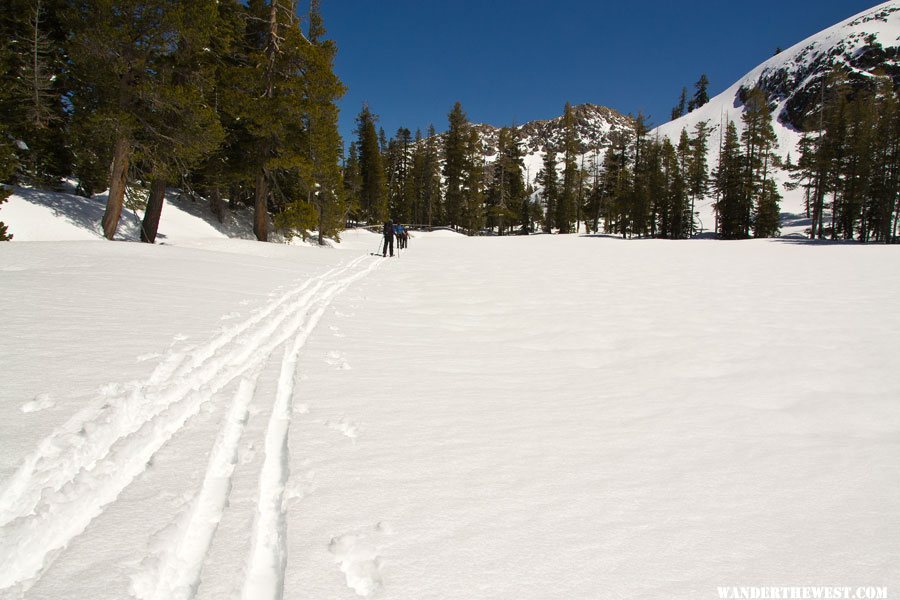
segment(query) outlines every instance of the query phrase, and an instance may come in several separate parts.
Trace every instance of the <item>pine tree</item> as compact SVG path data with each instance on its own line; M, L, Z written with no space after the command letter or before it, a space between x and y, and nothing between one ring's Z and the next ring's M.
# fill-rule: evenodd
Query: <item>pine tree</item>
M689 183L691 154L689 137L686 130L682 130L676 150L676 171L673 175L672 186L670 194L671 199L672 223L670 234L671 239L684 239L690 237L692 216L689 201Z
M675 120L686 114L687 110L687 88L683 86L679 99L678 104L672 109L671 116L671 120Z
M412 135L409 129L401 127L397 131L395 137L388 142L388 147L385 157L388 185L388 202L390 214L399 222L410 222L412 209L412 198L410 193L412 189L412 152L413 148Z
M573 221L576 217L579 176L577 160L577 155L579 150L575 125L574 113L571 105L566 103L563 116L563 159L564 163L562 187L558 201L555 221L560 233L570 233L573 229Z
M719 236L724 239L742 239L747 237L749 209L746 204L747 197L744 192L745 178L745 164L736 127L730 120L727 125L725 137L723 143L718 166L714 173L713 184L717 192L718 196L715 206Z
M694 134L691 138L687 178L688 193L690 197L690 230L689 237L693 237L696 225L694 219L696 202L706 196L709 186L709 170L707 160L709 130L707 121L700 121L695 126Z
M743 209L746 213L743 219L743 237L749 237L752 227L755 237L768 237L777 231L777 225L773 228L770 221L772 212L778 213L778 202L780 198L776 188L768 185L775 157L774 151L777 142L772 125L772 118L765 92L757 86L748 94L742 118L744 129L741 137L744 147L744 164ZM763 221L757 225L761 211L763 215Z
M156 237L168 182L175 182L188 187L182 178L204 158L217 148L225 136L218 117L212 107L207 104L207 90L214 88L215 80L209 53L205 51L216 28L218 14L215 4L210 2L182 3L170 18L178 23L179 37L175 49L156 63L154 68L158 87L156 104L149 107L143 116L142 127L135 133L133 171L151 182L147 206L143 217L140 237L141 241L153 243Z
M444 137L444 162L443 173L446 184L445 200L446 220L450 226L457 227L462 224L462 213L465 203L463 184L463 179L466 169L466 149L469 141L468 122L459 102L456 102L448 117L449 125L448 130Z
M652 200L648 186L653 168L649 150L650 144L648 139L649 129L644 115L640 112L633 120L634 142L633 178L630 192L625 199L624 215L626 223L625 232L634 235L645 236L650 233L651 227Z
M537 177L537 182L542 188L542 194L545 211L543 228L544 232L551 233L555 223L556 206L558 199L558 179L556 159L556 154L552 145L548 141L545 145L545 150L543 160L543 167Z
M479 231L484 225L484 165L480 137L475 128L468 128L466 148L464 158L461 189L462 195L460 210L460 225L471 233Z
M0 121L0 183L10 180L16 168L16 159L12 145L9 141L3 121ZM8 48L6 39L0 38L0 72L5 73L10 62L12 53ZM7 241L13 238L8 231L8 227L0 220L0 241ZM9 89L0 85L0 106L4 105L9 95ZM0 184L0 206L7 201L10 193Z
M707 89L709 84L709 81L706 74L702 74L697 82L694 84L695 92L688 105L688 110L691 111L701 107L709 102L709 98Z
M424 210L427 226L431 226L436 222L443 219L443 205L442 201L440 152L437 135L434 126L430 124L426 143L425 164L425 187L423 193Z
M362 220L360 198L362 183L360 166L356 140L350 144L346 161L343 170L343 179L347 201L347 212L350 220L355 224Z
M0 15L0 37L9 41L6 50L7 56L0 75L6 88L6 100L0 103L0 120L6 124L7 134L24 143L18 151L19 177L41 184L56 184L61 178L71 174L72 159L67 138L69 114L65 107L64 67L67 61L64 47L68 29L65 20L64 0L8 0L5 10Z
M344 226L347 212L343 182L339 163L343 150L343 143L338 128L339 111L336 102L345 94L345 88L334 72L333 65L337 50L334 41L324 39L325 33L324 23L319 6L319 0L310 0L308 43L305 47L307 54L305 77L309 102L309 112L306 122L309 138L309 160L311 171L306 187L313 200L317 215L318 244L323 245L326 237L337 239Z
M388 217L387 193L382 156L375 127L376 118L365 103L357 118L357 128L359 156L359 164L361 181L360 202L362 212L369 223L378 223Z

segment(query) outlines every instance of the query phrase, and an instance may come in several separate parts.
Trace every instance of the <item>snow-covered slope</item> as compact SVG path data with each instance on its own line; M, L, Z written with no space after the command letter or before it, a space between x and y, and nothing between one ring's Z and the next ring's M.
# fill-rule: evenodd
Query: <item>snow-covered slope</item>
M0 220L7 224L14 241L62 241L103 239L100 223L106 204L106 194L101 194L88 198L69 193L18 187L14 187L7 203L0 210ZM163 243L202 239L225 238L253 239L250 211L244 208L226 211L224 222L219 223L209 210L208 203L183 198L178 192L169 191L163 208L157 241ZM124 208L116 239L135 240L140 239L140 223L143 212Z
M865 85L876 71L892 76L896 84L900 83L900 2L892 0L862 12L814 35L777 54L755 68L705 105L680 118L660 126L650 133L666 136L676 142L683 128L692 133L699 122L706 120L711 128L709 160L711 168L716 165L723 123L734 121L740 131L745 93L758 84L766 91L773 105L773 124L778 139L780 155L785 158L789 152L796 159L796 147L802 128L810 116L816 113L819 105L819 86L822 79L835 66L843 68L854 85ZM782 212L796 214L803 212L801 192L783 192ZM713 222L711 206L708 201L701 208L701 217L706 224Z

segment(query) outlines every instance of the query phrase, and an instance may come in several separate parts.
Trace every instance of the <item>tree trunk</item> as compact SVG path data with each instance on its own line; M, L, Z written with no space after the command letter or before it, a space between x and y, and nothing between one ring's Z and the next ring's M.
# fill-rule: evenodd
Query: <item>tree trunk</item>
M210 207L211 211L217 219L220 224L224 222L225 207L218 184L210 191Z
M142 242L154 244L157 236L159 223L165 198L166 185L166 181L162 178L157 177L152 180L150 194L147 206L142 223L140 238Z
M318 199L318 217L319 215L318 224L318 245L322 246L325 245L325 237L323 232L325 225L325 203L321 196L321 192L319 192Z
M256 179L255 195L254 232L258 241L267 241L268 237L267 228L267 206L268 186L265 171L260 171Z
M111 241L116 233L123 206L129 160L130 147L129 140L120 137L115 144L110 172L108 201L102 220L102 225L104 236Z

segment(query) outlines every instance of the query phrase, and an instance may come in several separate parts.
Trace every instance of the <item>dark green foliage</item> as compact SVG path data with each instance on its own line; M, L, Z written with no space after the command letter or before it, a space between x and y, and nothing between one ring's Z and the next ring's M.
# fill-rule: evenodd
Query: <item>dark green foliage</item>
M360 216L371 223L379 223L388 217L387 193L382 156L375 127L377 117L370 112L368 105L364 105L357 118L357 148L359 152L360 192L359 200Z
M542 194L545 212L543 230L547 233L551 233L555 224L556 206L558 199L558 178L556 160L556 153L553 147L548 143L545 147L542 170L538 173L537 182L542 188Z
M709 81L706 74L702 74L697 82L694 84L695 92L688 104L688 111L692 111L708 103L709 102L708 89Z
M462 176L461 197L461 203L459 217L459 225L471 233L480 231L484 227L485 219L484 209L485 199L484 173L485 169L480 138L477 131L469 127L463 165L464 169Z
M523 154L516 128L502 128L498 137L498 156L491 169L491 183L489 187L487 199L488 209L488 226L492 229L496 227L499 234L503 235L505 231L512 230L517 224L520 226L529 219L530 207L526 205L527 197L523 173L524 169Z
M717 168L713 180L717 196L715 207L719 235L725 239L741 239L749 236L750 224L750 208L748 196L743 192L746 183L745 164L736 127L733 122L729 121L727 127Z
M449 126L444 138L444 161L443 172L446 190L444 198L445 214L445 221L452 226L458 226L462 224L462 214L465 204L465 194L463 186L463 179L467 170L467 147L469 143L468 121L460 103L456 102L448 116Z
M686 114L687 110L687 88L683 86L679 99L678 104L672 109L671 114L671 120L677 119Z
M574 230L573 224L576 220L576 216L578 193L578 187L580 183L577 158L579 148L575 128L574 114L570 104L566 103L563 116L563 174L562 185L556 206L555 223L560 233L569 233Z
M807 209L811 219L810 237L821 239L829 235L833 239L840 239L891 243L896 241L900 208L897 201L900 184L900 123L897 94L889 78L882 79L873 91L853 90L846 83L845 74L835 70L823 83L821 112L810 125L800 144L800 155L793 169L793 186L804 188L807 200ZM831 217L827 227L825 217L830 210Z
M64 15L64 0L9 0L0 14L0 37L3 41L5 55L0 66L0 79L5 90L0 99L0 121L6 125L7 134L23 142L27 148L17 148L18 177L33 183L53 185L71 173L72 159L68 147L67 132L69 117L64 109L66 54L64 44L67 30Z

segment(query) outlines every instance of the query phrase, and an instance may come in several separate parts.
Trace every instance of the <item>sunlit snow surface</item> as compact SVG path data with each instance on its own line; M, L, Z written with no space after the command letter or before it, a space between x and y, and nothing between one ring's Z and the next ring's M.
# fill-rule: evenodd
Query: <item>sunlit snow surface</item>
M900 385L897 375L900 279L896 247L769 242L633 241L569 236L470 239L450 233L416 234L400 258L370 257L379 240L373 234L349 232L340 248L293 247L223 239L159 246L98 241L1 244L0 251L0 514L0 599L207 598L542 598L716 598L717 585L887 585L893 591L900 583Z

